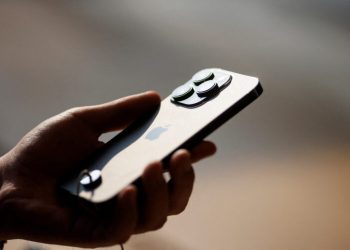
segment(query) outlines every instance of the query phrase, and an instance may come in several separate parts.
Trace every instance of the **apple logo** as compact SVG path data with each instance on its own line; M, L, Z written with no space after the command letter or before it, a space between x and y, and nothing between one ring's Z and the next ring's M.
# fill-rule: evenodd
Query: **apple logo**
M161 136L160 135L167 131L170 126L171 125L167 125L165 126L161 126L153 128L146 136L146 140L147 139L152 141L157 139Z

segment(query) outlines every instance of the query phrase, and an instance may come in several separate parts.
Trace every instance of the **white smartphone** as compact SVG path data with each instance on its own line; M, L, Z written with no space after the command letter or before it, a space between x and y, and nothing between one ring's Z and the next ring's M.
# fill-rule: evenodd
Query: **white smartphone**
M140 177L148 164L156 160L166 161L178 148L191 148L260 96L263 90L258 78L244 75L217 68L210 68L199 71L183 84L175 87L174 91L162 101L158 109L132 124L110 141L106 145L91 161L85 176L75 176L64 184L64 188L73 194L95 203L103 202L112 198L125 187Z

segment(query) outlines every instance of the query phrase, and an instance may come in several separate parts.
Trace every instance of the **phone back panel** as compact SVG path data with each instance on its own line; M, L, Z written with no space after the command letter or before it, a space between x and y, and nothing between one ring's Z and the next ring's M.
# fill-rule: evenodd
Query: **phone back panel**
M243 75L219 69L210 69L217 72L229 74L233 77L231 83L214 98L197 107L184 107L173 103L170 96L164 99L156 112L141 121L137 122L119 134L107 144L105 149L96 157L91 162L89 170L99 169L102 173L102 181L100 185L92 191L88 190L80 189L79 196L96 203L105 201L115 196L118 192L141 176L146 166L152 162L160 160L163 161L168 157L177 149L183 147L189 147L202 139L235 114L259 96L262 90L258 78ZM76 195L79 179L76 177L64 185L64 188Z

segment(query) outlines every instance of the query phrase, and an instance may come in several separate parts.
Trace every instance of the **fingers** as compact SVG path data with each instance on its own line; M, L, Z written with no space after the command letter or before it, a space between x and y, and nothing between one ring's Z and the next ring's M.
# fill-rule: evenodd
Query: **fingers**
M193 189L194 179L195 178L194 171L191 165L191 157L190 153L186 150L178 150L170 159L169 171L171 176L171 180L169 182L169 215L180 214L186 207Z
M198 162L199 161L216 153L216 148L215 144L209 141L203 141L190 150L191 154L191 159L192 163Z
M162 166L160 162L154 163L147 167L141 179L142 181L142 194L140 194L141 199L139 209L139 225L140 223L137 233L158 229L165 223L167 215L172 215L181 213L186 207L193 189L193 187L195 176L191 163L198 161L215 153L216 149L215 145L211 142L205 141L199 144L191 150L191 154L189 151L182 149L175 152L170 159L168 168L171 177L170 181L166 184L163 174Z
M215 145L210 142L202 142L192 149L191 154L189 151L182 149L175 152L170 159L169 164L169 170L171 178L167 184L163 175L163 168L161 162L155 162L149 165L145 170L141 178L142 188L137 190L135 186L130 186L124 189L114 200L115 204L110 214L116 215L108 218L100 226L94 228L94 234L92 238L100 245L110 245L127 241L130 236L134 233L142 233L148 231L156 230L162 227L166 221L168 215L173 215L181 213L186 207L192 192L195 177L191 162L197 161L215 153ZM137 201L137 196L138 194L139 200Z
M140 215L139 226L135 232L140 233L147 231L154 230L161 228L165 224L168 213L168 206L169 202L168 191L167 185L163 176L163 171L161 162L155 162L147 167L142 176L142 192L139 209Z
M77 229L80 233L80 239L88 245L85 246L94 247L108 246L126 242L134 232L138 220L137 201L137 189L133 186L129 186L124 189L112 200L104 204L101 204L97 211L92 210L90 211L86 211L86 214L80 219L81 221L85 220L84 224L81 223Z
M160 102L160 97L157 93L152 91L147 92L143 93L126 97L110 102L98 105L75 108L67 111L80 119L94 131L100 134L106 132L123 129L133 121L143 115L156 109Z
M112 222L107 233L109 239L111 244L122 243L126 242L129 238L134 232L138 220L137 201L137 191L135 186L129 186L119 193L115 200L116 208L114 212L114 216L112 218Z

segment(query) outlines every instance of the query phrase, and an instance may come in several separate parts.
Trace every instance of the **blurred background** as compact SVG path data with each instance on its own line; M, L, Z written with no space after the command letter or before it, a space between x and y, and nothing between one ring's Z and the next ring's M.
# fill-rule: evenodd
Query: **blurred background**
M260 78L265 91L259 99L209 137L219 148L216 156L196 166L197 179L193 197L186 211L181 215L170 219L163 230L133 237L126 245L126 250L251 249L350 249L350 14L350 0L230 0L202 1L188 0L166 1L157 0L141 1L84 0L68 1L30 0L22 1L0 1L0 154L6 153L27 131L46 118L74 106L100 103L150 89L158 90L164 98L178 85L189 79L194 72L207 67L219 67ZM74 249L15 240L9 242L4 249Z

